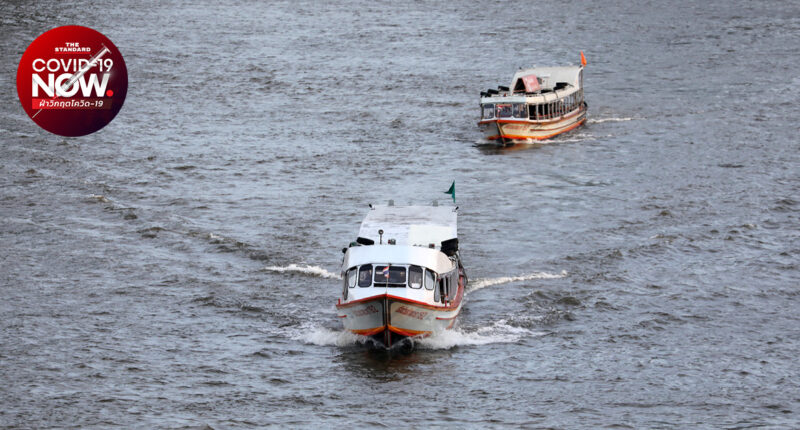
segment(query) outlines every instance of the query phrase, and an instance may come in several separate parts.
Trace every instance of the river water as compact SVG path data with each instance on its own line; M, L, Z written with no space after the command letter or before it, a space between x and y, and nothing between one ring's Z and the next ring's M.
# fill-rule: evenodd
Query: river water
M0 427L152 428L331 427L488 428L800 428L800 216L800 77L800 5L796 2L707 1L703 2L361 2L157 2L147 4L122 0L112 4L16 1L0 5L0 152L0 289ZM440 198L455 179L461 250L471 282L456 330L418 343L412 352L375 352L342 331L333 306L340 293L341 248L353 240L369 203L427 203ZM128 99L116 119L99 133L65 139L42 131L24 114L16 95L16 68L26 46L45 30L71 23L91 27L107 35L125 56L129 77ZM583 49L589 62L585 74L588 125L545 143L500 150L484 142L477 127L479 91L507 84L518 66L576 64Z

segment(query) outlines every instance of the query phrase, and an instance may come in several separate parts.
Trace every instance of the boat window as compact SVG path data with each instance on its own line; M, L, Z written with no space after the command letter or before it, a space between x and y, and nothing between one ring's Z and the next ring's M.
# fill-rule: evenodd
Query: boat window
M526 112L526 105L521 103L516 103L512 105L513 107L513 116L517 118L525 118L527 117Z
M358 275L358 283L359 287L368 287L371 285L372 277L372 265L363 265L360 269Z
M408 274L408 284L410 288L418 289L422 287L423 279L423 269L418 266L410 266Z
M512 108L511 104L497 104L496 107L497 113L497 117L502 118L507 118L512 116Z
M347 278L347 284L349 288L351 288L355 287L356 283L357 275L357 267L353 267L347 271L346 280Z
M425 288L428 290L433 290L435 285L435 274L431 271L426 269L425 274L425 278L424 282L425 284Z
M403 287L406 285L406 268L402 266L380 265L376 265L375 268L374 280L375 284L388 284L388 286Z
M486 104L482 106L482 118L487 119L494 118L494 114L495 106L492 104Z
M434 290L434 301L436 302L440 302L441 300L441 288L437 287ZM442 282L442 280L439 281Z

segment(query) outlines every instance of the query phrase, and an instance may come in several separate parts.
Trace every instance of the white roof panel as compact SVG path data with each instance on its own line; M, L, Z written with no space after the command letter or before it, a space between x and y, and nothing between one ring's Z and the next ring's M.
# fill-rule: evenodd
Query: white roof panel
M394 206L374 205L363 221L359 233L359 237L370 239L379 245L380 241L379 230L384 230L383 243L386 244L389 239L395 239L397 245L423 246L428 247L432 242L438 250L442 241L457 238L457 214L454 207L442 206Z
M343 261L342 271L355 266L363 264L409 264L418 265L433 270L438 273L445 273L455 268L455 263L441 252L437 250L419 247L413 247L397 245L387 245L382 245L358 246L349 247Z

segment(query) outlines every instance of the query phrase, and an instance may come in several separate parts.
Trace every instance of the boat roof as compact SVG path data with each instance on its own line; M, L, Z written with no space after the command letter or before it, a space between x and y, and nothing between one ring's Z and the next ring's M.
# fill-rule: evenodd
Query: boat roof
M373 205L371 209L362 222L359 232L359 237L373 240L375 244L381 244L381 237L377 231L383 230L382 241L385 245L389 239L394 239L397 245L420 246L428 247L432 243L437 250L441 247L441 242L457 237L457 215L456 208L449 206L411 206Z
M581 76L583 66L572 66L536 67L518 70L514 75L509 86L510 91L499 94L483 96L480 100L480 104L491 103L547 103L581 90ZM530 76L536 76L538 85L535 92L525 92L513 91L518 85L518 80L528 81L525 85L526 90L533 85ZM557 85L565 82L567 86Z
M583 68L582 66L556 66L554 67L536 67L518 70L514 75L511 81L511 88L513 88L518 79L524 76L533 75L544 80L542 86L546 88L553 88L557 82L565 82L576 87L580 87L580 73Z
M348 248L342 263L342 272L352 267L364 264L405 264L422 266L441 274L451 271L456 267L456 263L438 250L415 246L387 245L355 246Z

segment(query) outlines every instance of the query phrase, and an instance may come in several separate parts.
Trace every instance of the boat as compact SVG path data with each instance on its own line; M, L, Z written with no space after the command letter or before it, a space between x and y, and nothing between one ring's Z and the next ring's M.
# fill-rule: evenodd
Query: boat
M388 205L370 205L370 209L361 224L357 239L345 248L341 272L343 283L342 294L336 304L337 314L347 331L372 338L376 345L388 348L408 338L431 336L453 328L461 308L468 279L462 264L458 249L457 226L457 207L445 206L396 206L390 200Z
M548 139L578 127L586 121L587 105L584 100L583 85L583 71L586 65L585 55L581 52L581 66L537 67L518 70L513 76L510 87L500 86L480 93L481 119L478 124L487 139L505 145L536 140Z

